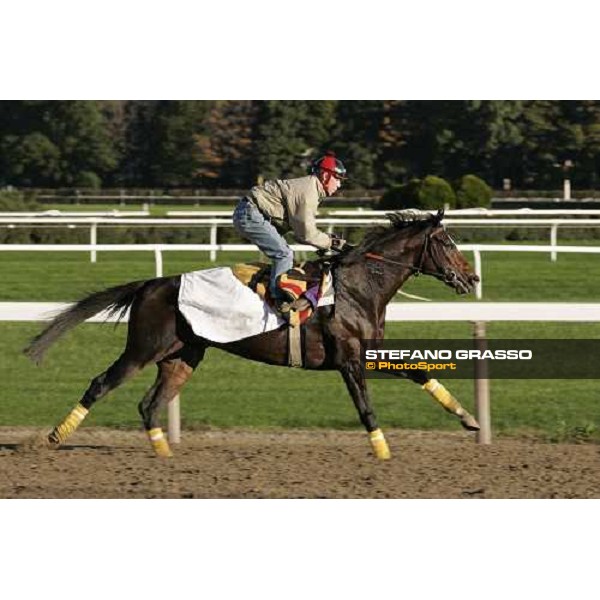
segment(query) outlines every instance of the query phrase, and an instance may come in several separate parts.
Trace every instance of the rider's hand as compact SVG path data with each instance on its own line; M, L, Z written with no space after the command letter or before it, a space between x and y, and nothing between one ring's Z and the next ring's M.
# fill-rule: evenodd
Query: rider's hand
M345 239L332 235L331 238L331 250L335 252L341 252L344 247L345 247L347 243Z

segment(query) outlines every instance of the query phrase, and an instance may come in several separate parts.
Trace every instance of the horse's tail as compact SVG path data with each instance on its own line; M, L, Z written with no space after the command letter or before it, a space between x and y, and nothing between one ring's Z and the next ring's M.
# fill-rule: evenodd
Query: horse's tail
M120 311L117 322L123 318L127 310L134 300L138 292L147 281L136 281L103 290L95 293L81 300L56 316L46 328L40 334L36 336L24 350L25 355L35 362L39 364L48 348L61 337L70 330L87 319L106 309L109 317Z

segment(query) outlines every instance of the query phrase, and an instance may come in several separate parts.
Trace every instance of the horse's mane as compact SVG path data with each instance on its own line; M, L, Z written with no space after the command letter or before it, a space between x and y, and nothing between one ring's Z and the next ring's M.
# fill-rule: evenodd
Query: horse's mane
M436 214L412 209L408 209L387 214L390 224L375 227L355 246L347 252L343 252L329 259L334 264L351 264L364 258L365 253L372 252L377 252L398 234L398 230L404 230L408 233L422 230L430 226L437 226L443 218L443 209Z

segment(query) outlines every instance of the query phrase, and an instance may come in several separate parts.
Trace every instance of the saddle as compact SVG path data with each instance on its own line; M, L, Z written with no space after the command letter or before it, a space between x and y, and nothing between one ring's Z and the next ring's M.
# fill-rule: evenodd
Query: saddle
M264 263L257 262L238 264L232 267L232 272L243 284L248 286L276 310L294 327L303 323L313 314L316 307L320 290L327 272L317 264L311 263L305 263L296 266L278 277L277 286L287 300L279 304L272 298L269 288L271 265Z
M319 299L325 292L326 284L328 280L329 268L328 263L304 263L294 267L277 278L277 287L290 302L276 303L270 293L269 288L271 265L259 262L238 264L231 268L234 276L258 294L288 322L288 366L302 368L304 364L303 355L304 337L302 325L309 319L316 309Z

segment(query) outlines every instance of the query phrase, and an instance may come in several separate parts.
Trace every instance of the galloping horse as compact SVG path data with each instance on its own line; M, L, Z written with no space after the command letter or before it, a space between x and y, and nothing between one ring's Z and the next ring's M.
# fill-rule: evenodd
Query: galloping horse
M381 459L390 458L390 452L370 404L361 357L361 340L383 340L386 306L410 275L426 274L437 278L460 294L471 292L478 279L441 224L443 210L435 215L413 211L401 211L387 215L391 223L386 227L378 227L366 235L360 244L330 259L335 285L335 305L318 308L305 325L305 369L338 370L342 376L369 437L375 455ZM48 443L58 447L78 427L96 401L152 362L159 368L156 379L139 404L139 412L153 448L159 456L171 456L171 451L158 421L159 409L175 397L203 358L207 347L213 346L242 357L274 365L287 366L288 333L286 324L276 330L228 343L218 343L196 336L177 308L180 275L123 284L88 296L60 314L29 344L24 353L38 363L48 348L67 331L104 309L122 315L131 307L126 346L120 357L104 372L94 378L78 404L48 436ZM465 429L478 430L477 422L442 385L421 370L401 375L421 385L448 411L459 417Z

